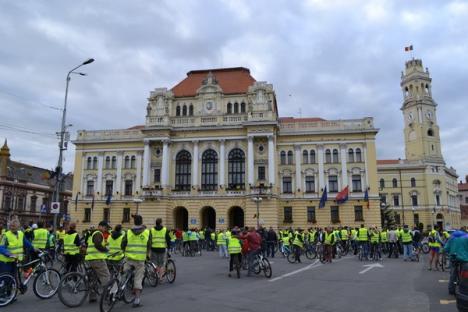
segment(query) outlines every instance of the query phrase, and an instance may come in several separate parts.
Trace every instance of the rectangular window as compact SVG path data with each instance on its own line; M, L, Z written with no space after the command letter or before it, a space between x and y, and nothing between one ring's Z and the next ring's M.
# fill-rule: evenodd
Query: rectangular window
M108 196L113 194L113 181L111 180L106 180L105 193L106 196Z
M412 206L415 207L413 206L418 206L418 200L417 195L413 195L411 196L412 202Z
M386 204L387 204L387 200L386 195L380 195L380 199L381 203Z
M265 180L265 167L263 166L259 166L258 169L258 180Z
M283 193L292 193L292 181L291 177L283 177Z
M393 195L393 205L397 207L400 206L399 203L399 195Z
M355 221L364 221L363 212L363 207L361 206L354 206Z
M331 211L330 209L331 217L331 222L334 223L339 223L340 221L339 210L339 206L331 206Z
M440 195L436 195L436 206L440 206Z
M414 225L417 226L418 226L420 222L419 221L419 214L415 213L417 214L414 214Z
M25 197L23 195L19 195L17 198L17 210L22 211L24 210L25 204Z
M122 223L126 223L130 222L130 208L123 208L123 212Z
M91 208L85 208L84 211L84 217L83 222L89 223L90 221L91 223Z
M467 203L468 205L468 197L465 197L465 203Z
M352 175L352 182L353 192L362 192L362 186L361 179L361 175Z
M311 193L315 192L315 181L314 176L306 176L305 179L305 183L306 193Z
M30 206L30 210L31 212L35 212L36 211L37 201L37 196L32 196L31 199Z
M284 223L291 223L293 222L292 207L284 207Z
M111 221L110 220L110 208L104 208L103 211L103 220L107 222Z
M328 177L329 183L329 192L338 192L338 177L335 175L331 175Z
M131 180L125 180L125 189L124 196L132 196L133 192L133 181Z
M154 183L160 183L161 179L161 170L160 168L156 168L155 170L154 168Z
M307 222L311 223L315 223L316 221L315 207L307 207Z
M94 181L87 181L86 194L88 196L92 196L94 193Z

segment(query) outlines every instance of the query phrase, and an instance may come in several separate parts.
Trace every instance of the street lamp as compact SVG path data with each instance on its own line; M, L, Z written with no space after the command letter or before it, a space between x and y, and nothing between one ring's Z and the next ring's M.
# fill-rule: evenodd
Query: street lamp
M256 213L257 225L257 229L259 229L259 206L262 201L262 197L258 196L257 196L252 199L256 204L257 211Z
M139 204L143 202L143 200L139 198L134 198L133 200L134 204L135 202L137 206L136 212L137 216L139 213Z
M66 133L66 114L68 94L69 84L71 78L70 75L73 74L78 74L83 76L86 74L74 72L74 71L82 66L95 62L92 57L81 64L72 69L67 73L66 80L66 86L64 102L64 107L62 113L62 118L60 135L59 150L59 157L57 166L55 172L55 176L56 180L55 187L54 202L59 202L59 197L61 186L63 180L61 176L62 174L63 152L67 148L64 144L65 137ZM57 214L54 214L53 224L54 228L54 233L57 227Z

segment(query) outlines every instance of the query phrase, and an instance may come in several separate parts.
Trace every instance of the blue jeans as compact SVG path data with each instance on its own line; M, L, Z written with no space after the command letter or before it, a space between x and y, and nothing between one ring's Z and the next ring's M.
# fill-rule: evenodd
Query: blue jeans
M408 258L412 258L412 247L413 247L411 243L406 243L408 244L403 244L403 254L404 260L407 260Z
M368 257L369 255L369 245L368 241L361 241L359 242L363 249L364 257Z
M255 258L259 253L262 250L258 249L260 250L250 251L247 253L248 267L248 275L250 276L254 271L253 272L254 266L254 262Z

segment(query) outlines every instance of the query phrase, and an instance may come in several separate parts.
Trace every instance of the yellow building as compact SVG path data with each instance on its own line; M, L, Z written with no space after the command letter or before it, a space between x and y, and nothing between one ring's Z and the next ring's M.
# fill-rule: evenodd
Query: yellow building
M186 78L171 89L161 88L151 91L146 109L146 125L119 130L79 131L76 140L75 172L73 196L79 195L77 205L71 211L73 220L78 222L80 228L96 224L103 219L129 226L130 215L139 212L147 224L153 224L156 217L162 217L166 226L179 228L196 227L226 228L236 225L255 225L257 221L265 226L277 228L289 226L306 228L311 226L381 224L380 214L375 139L378 130L374 127L372 118L349 120L325 120L318 118L279 118L275 93L272 84L256 81L245 67L190 71ZM339 205L334 198L349 185L349 200ZM326 188L328 197L324 208L319 208L320 198Z
M447 167L443 158L436 111L437 105L432 97L431 86L432 81L428 69L424 69L421 59L413 59L406 62L406 67L401 78L401 85L403 93L403 104L401 108L405 123L404 131L406 160L378 160L379 187L382 200L382 206L393 210L397 223L413 225L422 223L424 227L436 224L448 228L460 226L460 209L458 196L457 175L455 169Z

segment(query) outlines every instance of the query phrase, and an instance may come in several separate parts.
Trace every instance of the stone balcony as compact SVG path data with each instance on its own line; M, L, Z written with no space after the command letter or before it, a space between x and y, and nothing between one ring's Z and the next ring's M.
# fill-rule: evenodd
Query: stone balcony
M77 139L73 142L80 143L92 142L107 141L119 141L127 139L130 140L143 139L143 135L139 129L119 129L115 130L93 130L95 131L79 130L77 133Z
M306 132L320 132L347 131L354 131L352 130L360 131L371 130L375 131L376 130L373 125L373 118L369 117L361 119L337 120L312 120L312 121L305 119L292 119L281 121L279 125L280 134L293 134L297 133L300 134Z

